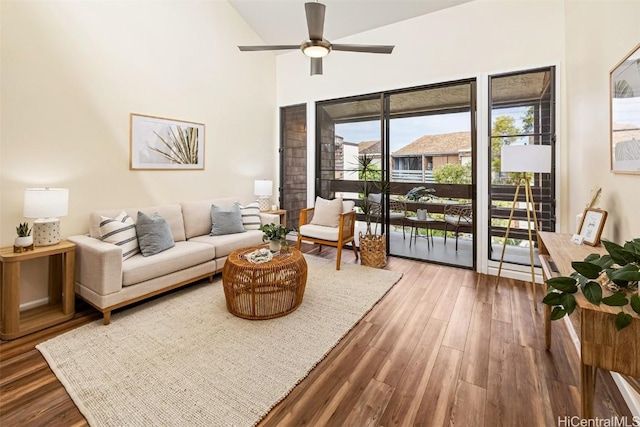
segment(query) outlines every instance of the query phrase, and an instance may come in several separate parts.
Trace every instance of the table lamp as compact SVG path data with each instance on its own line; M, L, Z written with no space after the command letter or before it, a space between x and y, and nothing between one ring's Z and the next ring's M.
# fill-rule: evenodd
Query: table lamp
M273 182L270 180L255 180L254 185L254 195L258 196L258 199L260 211L268 211L270 208L270 199L273 193Z
M496 283L497 288L500 277L506 248L515 208L518 202L518 197L522 182L524 180L526 207L527 213L529 249L531 270L531 279L534 303L534 307L537 311L537 302L535 280L535 271L533 255L533 241L531 231L530 222L533 219L536 236L539 231L536 211L528 173L551 173L551 146L547 145L504 145L501 151L501 171L521 174L519 178L514 197L506 230Z
M58 217L67 215L68 211L68 189L62 188L25 188L24 205L24 217L34 219L33 232L34 246L47 246L59 243L60 239L60 222Z

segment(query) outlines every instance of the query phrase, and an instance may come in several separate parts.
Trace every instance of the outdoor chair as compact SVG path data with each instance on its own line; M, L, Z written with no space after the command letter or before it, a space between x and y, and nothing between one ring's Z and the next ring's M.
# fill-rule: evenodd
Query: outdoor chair
M388 218L390 223L393 224L402 226L403 236L403 240L405 237L405 218L407 217L406 210L407 212L406 202L393 199L389 199L389 213ZM369 198L370 210L370 216L375 222L375 226L374 233L377 234L378 226L382 219L382 213L381 194L371 194Z
M355 205L354 201L343 201L339 199L327 200L317 197L315 206L311 208L301 209L299 217L299 223L297 245L297 249L300 249L302 241L316 243L320 245L319 252L323 245L331 246L337 248L336 270L340 270L342 249L345 244L350 242L357 261L358 257L358 252L354 240L354 230L356 218ZM340 205L338 210L333 209L338 202Z
M444 220L445 224L444 235L444 242L446 245L447 234L448 228L451 227L456 234L456 252L458 249L458 239L460 231L471 231L473 226L472 209L471 205L465 204L453 204L451 205L446 205L444 209Z

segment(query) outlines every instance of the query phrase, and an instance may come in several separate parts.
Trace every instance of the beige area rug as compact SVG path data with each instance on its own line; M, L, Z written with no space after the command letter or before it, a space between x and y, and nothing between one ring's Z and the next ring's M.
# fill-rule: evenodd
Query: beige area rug
M113 315L110 325L104 326L101 319L36 346L91 426L251 426L256 424L304 378L344 336L400 279L400 273L353 265L342 265L340 272L335 270L335 261L306 255L309 268L308 280L302 305L290 315L272 320L252 321L238 318L227 312L220 275L213 284L199 284Z

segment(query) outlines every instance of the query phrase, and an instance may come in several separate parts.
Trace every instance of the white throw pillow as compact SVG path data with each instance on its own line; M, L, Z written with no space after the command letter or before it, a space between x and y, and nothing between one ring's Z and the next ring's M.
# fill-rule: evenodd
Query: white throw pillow
M110 218L101 216L101 221L99 225L100 236L103 241L114 244L121 247L123 251L123 261L140 252L134 221L126 212L122 211L116 218Z
M245 230L259 230L261 223L259 202L252 202L245 206L240 207L242 219L242 223Z
M339 198L327 200L317 196L313 217L310 223L316 225L331 227L338 227L340 215L343 210L343 199Z

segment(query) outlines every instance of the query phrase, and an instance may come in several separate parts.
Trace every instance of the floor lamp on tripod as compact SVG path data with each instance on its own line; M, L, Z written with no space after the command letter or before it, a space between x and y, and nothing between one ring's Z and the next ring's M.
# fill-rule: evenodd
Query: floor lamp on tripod
M518 180L505 235L496 282L496 288L500 280L506 247L516 206L518 202L518 197L524 182L527 222L532 287L534 307L537 311L537 303L533 249L534 244L532 236L531 222L533 222L537 237L538 230L538 221L531 186L529 173L551 173L551 145L507 145L502 147L501 154L501 171L519 174Z

